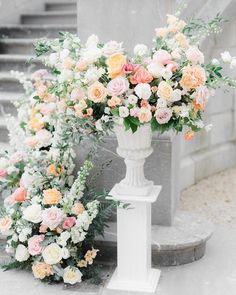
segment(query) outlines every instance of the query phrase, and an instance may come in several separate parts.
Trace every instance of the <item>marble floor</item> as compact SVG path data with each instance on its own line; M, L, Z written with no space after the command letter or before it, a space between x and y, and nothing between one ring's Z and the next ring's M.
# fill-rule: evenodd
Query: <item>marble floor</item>
M216 226L214 234L207 244L207 248L205 257L198 261L193 263L175 267L162 268L162 273L159 285L155 293L157 295L236 295L236 230L220 226ZM95 286L88 283L83 283L79 286L75 287L66 288L62 285L45 285L33 278L31 274L23 271L14 271L0 272L0 295L9 295L14 294L21 295L25 294L34 295L50 294L51 295L71 295L75 294L92 295L140 295L145 293L124 292L107 290L105 287L107 281L107 277L112 273L113 267L105 267L102 272L104 280L104 286Z

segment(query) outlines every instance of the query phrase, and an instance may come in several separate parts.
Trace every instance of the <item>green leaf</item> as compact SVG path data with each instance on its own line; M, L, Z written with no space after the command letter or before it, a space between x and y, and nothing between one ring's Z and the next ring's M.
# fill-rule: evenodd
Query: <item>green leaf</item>
M38 96L33 96L33 99L38 100L40 100L40 97Z

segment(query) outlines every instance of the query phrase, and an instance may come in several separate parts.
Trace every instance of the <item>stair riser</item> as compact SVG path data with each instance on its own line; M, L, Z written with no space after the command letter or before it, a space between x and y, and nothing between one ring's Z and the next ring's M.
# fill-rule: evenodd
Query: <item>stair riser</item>
M13 28L15 29L7 28L1 28L0 31L0 37L19 38L39 38L44 37L53 38L58 37L58 32L61 31L67 31L76 34L77 31L75 27L73 28L65 28L58 26L58 28L33 28L29 29L21 28Z
M0 91L5 92L23 92L24 90L22 85L16 80L10 80L0 79Z
M59 15L58 17L57 15L51 16L44 15L40 16L35 15L25 16L23 15L21 19L23 25L24 24L57 24L64 23L70 25L76 25L77 21L77 15L75 14L76 15L63 16Z
M46 3L45 6L45 10L48 11L76 11L77 7L76 3Z
M17 44L11 43L0 43L0 53L3 54L23 54L32 55L34 52L33 43L26 44L16 43Z
M8 131L6 127L4 126L0 126L0 142L5 142L3 143L9 142Z
M16 61L12 60L2 61L1 59L0 64L0 71L7 72L12 70L17 71L28 73L30 73L34 72L34 71L42 68L44 66L40 63L36 63L32 62L33 63L27 63L27 61Z
M18 115L17 114L17 110L13 103L10 101L11 99L10 95L9 97L9 101L4 102L0 102L0 112L1 116L3 111L4 114L10 114L14 116Z

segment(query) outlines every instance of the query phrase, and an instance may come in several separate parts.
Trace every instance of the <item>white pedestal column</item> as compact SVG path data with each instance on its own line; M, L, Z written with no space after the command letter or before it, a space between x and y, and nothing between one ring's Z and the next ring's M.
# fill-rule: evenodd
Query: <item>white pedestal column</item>
M115 198L123 202L130 204L129 209L118 209L117 216L117 267L108 284L107 288L112 289L145 292L155 292L160 276L160 270L151 268L151 203L155 202L161 190L161 186L154 186L151 192L146 196L122 195L116 193L116 185L109 194Z

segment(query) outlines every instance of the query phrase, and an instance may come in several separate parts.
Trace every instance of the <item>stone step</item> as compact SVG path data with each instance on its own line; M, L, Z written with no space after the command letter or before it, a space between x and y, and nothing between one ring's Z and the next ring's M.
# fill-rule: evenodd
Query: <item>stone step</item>
M76 11L45 11L47 12L43 12L24 14L21 16L21 20L22 24L57 24L64 23L74 25L76 25L77 21L77 15Z
M24 93L14 92L0 92L0 115L6 114L10 114L14 116L16 116L17 112L16 108L14 104L14 102L18 100L19 99L24 96Z
M15 78L8 72L0 72L0 92L22 92L24 91L23 87L16 78Z
M68 10L69 11L76 11L77 7L76 3L75 1L71 1L67 0L66 2L49 2L45 3L45 10L48 11L64 11Z
M38 59L33 59L32 61L32 56L30 55L9 54L8 54L0 54L0 71L3 72L7 72L13 70L28 73L32 72L43 67L42 62Z
M58 32L61 31L67 31L76 34L77 30L76 25L64 25L60 24L54 25L43 24L39 25L18 25L12 24L14 25L0 25L0 37L17 38L30 38L28 39L46 37L50 38L54 38L58 36Z
M6 122L5 118L1 117L0 120L0 143L7 143L9 142L8 131L6 124Z
M0 40L0 54L23 54L32 55L34 51L34 49L33 45L35 41L35 39L24 39L6 38Z

